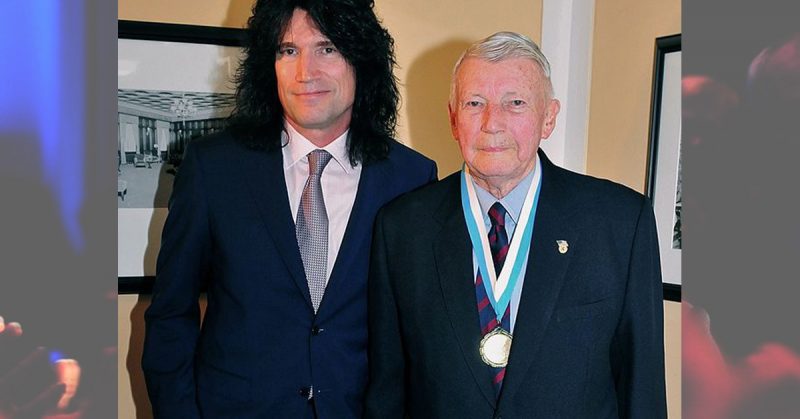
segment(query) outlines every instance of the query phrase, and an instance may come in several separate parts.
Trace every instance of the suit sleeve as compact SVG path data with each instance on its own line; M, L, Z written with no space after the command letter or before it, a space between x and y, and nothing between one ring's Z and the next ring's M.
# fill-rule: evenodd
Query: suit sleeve
M616 331L612 356L619 413L621 418L666 418L666 404L663 333L663 297L658 242L654 217L652 208L648 200L643 199L631 248L630 261L622 315Z
M189 146L175 180L157 263L157 274L150 305L145 314L145 338L142 365L155 418L200 418L196 401L194 373L194 354L199 333L200 315L198 301L200 286L209 267L211 240L208 209L200 165L194 148Z
M373 239L368 283L369 331L369 382L365 404L365 418L404 418L405 369L402 342L399 325L397 307L391 283L388 266L388 252L383 224L385 212L381 211L377 218Z

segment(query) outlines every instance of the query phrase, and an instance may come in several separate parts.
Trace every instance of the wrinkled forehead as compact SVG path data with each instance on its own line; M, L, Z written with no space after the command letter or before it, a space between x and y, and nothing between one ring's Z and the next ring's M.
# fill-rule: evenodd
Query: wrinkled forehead
M529 90L535 93L548 91L548 83L543 71L540 66L535 60L524 58L508 58L500 60L489 60L473 57L464 59L457 69L453 80L456 93L465 93L463 89L474 90L482 90L502 85L505 89L520 90Z
M494 59L490 59L474 56L468 56L463 58L456 69L454 76L457 76L462 73L465 67L470 67L473 71L475 67L480 68L518 67L530 71L532 76L539 78L546 79L545 74L539 62L532 58L521 56L522 57L513 56Z

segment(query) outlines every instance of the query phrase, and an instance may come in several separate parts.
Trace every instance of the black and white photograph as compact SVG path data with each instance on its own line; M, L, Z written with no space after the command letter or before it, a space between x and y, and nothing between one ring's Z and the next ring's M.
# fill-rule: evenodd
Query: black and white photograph
M212 133L223 128L234 104L234 94L224 93L160 91L125 89L118 89L119 124L118 143L118 208L166 208L172 188L173 179L179 168L185 147L192 140Z
M682 208L681 185L681 39L679 35L656 38L653 80L653 91L651 108L649 148L646 187L646 195L652 200L657 224L663 281L665 285L665 297L668 286L678 290L681 283L681 214Z
M234 104L234 78L240 62L242 31L237 29L128 21L120 21L118 36L118 115L116 164L118 221L118 275L122 284L123 278L140 280L155 276L155 261L160 245L160 233L167 214L167 207L175 176L179 171L184 150L191 141L224 128Z

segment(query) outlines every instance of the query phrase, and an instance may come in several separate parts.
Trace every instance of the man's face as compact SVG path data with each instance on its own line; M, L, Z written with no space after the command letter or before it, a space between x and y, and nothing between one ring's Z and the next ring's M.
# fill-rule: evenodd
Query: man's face
M473 176L492 185L516 185L533 169L540 140L549 137L555 125L555 119L560 107L558 100L547 98L547 81L538 65L533 60L517 58L491 62L476 58L467 58L462 63L456 75L454 103L450 104L450 121L453 134L460 147L462 155Z
M305 10L295 9L287 29L280 42L275 63L279 97L286 119L299 132L318 146L324 146L340 135L349 127L354 99L356 82L354 70L330 40L318 30L317 26Z

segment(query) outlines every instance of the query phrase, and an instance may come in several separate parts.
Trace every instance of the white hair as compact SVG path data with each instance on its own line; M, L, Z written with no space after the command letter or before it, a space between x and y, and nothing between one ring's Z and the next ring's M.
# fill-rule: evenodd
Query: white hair
M498 32L490 36L478 41L467 48L455 63L451 79L449 100L452 107L455 107L455 95L456 75L463 61L467 58L476 58L491 62L496 62L508 59L519 58L528 59L534 61L542 71L545 77L548 98L553 98L553 90L550 75L550 66L548 61L537 44L526 36L515 32Z

